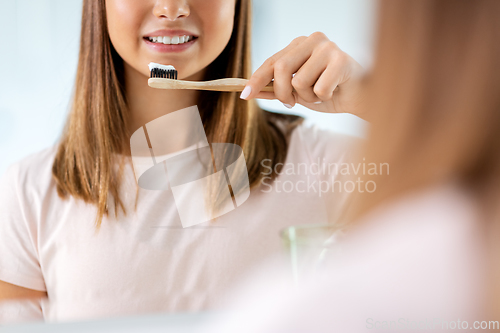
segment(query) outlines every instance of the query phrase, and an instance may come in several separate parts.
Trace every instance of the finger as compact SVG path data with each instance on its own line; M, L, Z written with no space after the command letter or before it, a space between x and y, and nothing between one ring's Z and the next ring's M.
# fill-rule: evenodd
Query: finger
M315 84L313 88L314 94L321 100L323 101L332 100L334 91L337 87L343 80L343 73L342 69L337 66L328 66L323 72Z
M318 60L318 55L313 54L305 64L300 68L291 81L292 86L296 91L298 95L302 100L311 103L321 101L316 95L313 90L315 84L323 72L327 68L327 64L321 62L321 53Z
M242 94L243 99L247 100L255 98L256 94L260 92L262 88L271 82L274 77L274 66L277 61L286 53L290 50L294 48L304 40L308 37L302 36L296 38L286 47L269 58L254 72L245 88L250 87L250 91L246 94Z
M297 93L293 93L293 88L292 84L293 74L299 71L318 50L323 50L325 45L331 43L323 33L314 33L301 43L282 56L275 64L274 91L278 99L284 104L293 107L297 100ZM329 58L327 57L316 57L314 62L310 62L307 69L317 77L308 76L308 81L314 81L311 85L316 81L322 71L326 68ZM307 92L307 88L305 88L305 98L312 99L313 95L312 91Z

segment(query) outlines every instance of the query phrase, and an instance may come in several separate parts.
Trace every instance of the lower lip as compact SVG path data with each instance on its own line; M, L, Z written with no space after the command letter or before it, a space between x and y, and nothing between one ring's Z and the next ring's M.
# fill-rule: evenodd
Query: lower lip
M164 44L151 42L149 39L144 38L145 43L154 50L158 52L167 53L173 53L182 52L189 48L196 42L198 38L196 38L185 43L179 44Z

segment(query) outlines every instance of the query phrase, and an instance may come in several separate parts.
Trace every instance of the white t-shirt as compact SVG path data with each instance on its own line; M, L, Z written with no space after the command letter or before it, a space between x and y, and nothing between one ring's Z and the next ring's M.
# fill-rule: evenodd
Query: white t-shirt
M195 311L213 309L225 291L250 272L252 268L282 250L279 231L288 226L307 223L321 223L334 220L342 211L349 193L335 188L319 196L318 180L330 179L331 175L316 172L317 168L304 169L304 163L308 165L324 161L338 163L347 161L350 152L355 150L358 140L348 136L321 130L313 126L300 125L292 132L286 163L278 183L253 189L248 200L239 207L217 219L188 228L183 228L170 190L158 191L140 189L137 210L133 209L135 203L136 183L131 165L127 165L120 195L127 208L127 216L120 211L118 218L104 218L100 232L95 232L96 207L73 198L63 201L58 197L51 170L56 150L55 146L32 155L11 166L0 181L0 280L27 288L48 292L48 299L37 301L0 303L0 321L32 320L63 321L158 312Z
M341 244L341 255L336 256L324 272L304 283L297 289L293 284L289 272L278 259L271 260L258 269L228 295L232 295L230 299L223 302L222 308L231 311L215 317L201 332L208 333L266 333L341 332L436 331L472 330L488 323L483 322L499 318L484 318L487 265L483 231L477 209L471 196L457 184L450 182L415 192L378 207L360 221L358 230L350 232Z

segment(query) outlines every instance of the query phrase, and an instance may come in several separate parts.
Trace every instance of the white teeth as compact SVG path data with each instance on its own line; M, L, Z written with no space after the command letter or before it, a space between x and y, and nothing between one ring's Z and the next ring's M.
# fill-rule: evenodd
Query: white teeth
M187 42L193 40L194 36L189 36L186 35L182 36L177 36L171 37L167 36L149 37L148 38L151 42L155 43L172 44L182 44Z

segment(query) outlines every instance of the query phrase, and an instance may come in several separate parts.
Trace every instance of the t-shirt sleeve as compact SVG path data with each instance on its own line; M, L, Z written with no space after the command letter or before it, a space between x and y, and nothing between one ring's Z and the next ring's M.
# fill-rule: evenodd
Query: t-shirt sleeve
M3 325L22 324L30 322L43 322L44 318L41 303L42 299L23 299L21 300L10 300L0 301L0 326Z
M26 188L26 178L21 169L21 165L17 163L10 166L7 171L0 179L0 280L9 283L30 289L42 291L46 291L46 288L39 260L37 236L38 235L37 224L34 216L29 208L34 205L34 199L27 196L29 188Z

